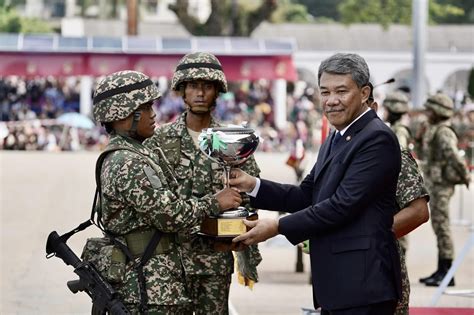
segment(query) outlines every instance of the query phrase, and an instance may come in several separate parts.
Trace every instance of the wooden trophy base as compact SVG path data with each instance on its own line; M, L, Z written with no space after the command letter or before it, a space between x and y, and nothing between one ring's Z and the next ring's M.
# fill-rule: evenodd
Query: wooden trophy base
M216 217L206 217L203 221L201 225L200 235L218 240L230 240L235 237L248 231L249 230L245 224L243 223L243 219L252 220L257 220L259 215L255 212L248 213L246 209L248 215L244 216L226 216L226 212L222 216Z

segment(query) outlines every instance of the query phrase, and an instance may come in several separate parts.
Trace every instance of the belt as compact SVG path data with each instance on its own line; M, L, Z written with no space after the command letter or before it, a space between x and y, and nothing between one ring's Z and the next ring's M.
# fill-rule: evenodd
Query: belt
M153 236L156 231L148 229L146 230L136 231L129 233L124 236L129 250L131 254L135 257L142 256L145 250ZM172 247L172 243L174 242L174 234L163 234L160 240L153 253L154 255L166 253L170 251Z

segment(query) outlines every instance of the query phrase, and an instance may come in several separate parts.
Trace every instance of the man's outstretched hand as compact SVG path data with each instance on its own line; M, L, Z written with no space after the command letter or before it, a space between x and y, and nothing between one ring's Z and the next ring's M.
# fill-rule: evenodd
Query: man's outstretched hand
M234 238L232 242L241 242L247 245L253 245L264 241L278 234L278 219L264 218L257 220L256 221L243 220L244 224L251 229L251 230Z
M250 192L255 188L256 182L256 178L239 169L232 169L230 175L229 183L231 187L236 189L242 192Z

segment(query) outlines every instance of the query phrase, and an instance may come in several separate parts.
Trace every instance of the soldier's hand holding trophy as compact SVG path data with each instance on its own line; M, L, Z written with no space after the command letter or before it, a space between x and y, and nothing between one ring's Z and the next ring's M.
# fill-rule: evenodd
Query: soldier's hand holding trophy
M210 158L215 161L223 168L226 179L224 181L226 186L229 187L229 179L231 168L239 165L245 162L255 151L259 142L259 138L251 128L237 127L220 127L218 128L208 128L203 130L199 137L200 149ZM221 241L226 241L230 243L234 237L246 232L247 228L242 219L255 220L259 217L256 212L252 212L241 206L237 207L238 204L235 198L226 202L233 203L232 208L222 213L216 217L208 217L203 220L200 234Z

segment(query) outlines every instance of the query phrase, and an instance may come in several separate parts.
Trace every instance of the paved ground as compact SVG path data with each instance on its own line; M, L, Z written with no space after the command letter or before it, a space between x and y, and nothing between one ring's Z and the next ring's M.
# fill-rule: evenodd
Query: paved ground
M93 168L98 153L69 153L13 152L0 151L1 260L1 275L1 303L0 314L89 314L90 300L85 294L72 295L65 286L65 282L74 278L72 268L65 265L57 258L45 260L45 241L50 231L66 232L89 217L94 189ZM296 251L284 238L276 238L260 245L263 258L259 271L261 280L252 291L235 283L231 287L231 303L235 314L279 314L284 315L301 314L301 306L312 307L311 287L309 283L309 260L305 256L305 273L295 273ZM412 284L411 306L428 306L436 288L427 288L417 283L417 279L432 272L435 268L436 254L434 238L430 225L426 224L411 234L408 255L408 266ZM288 182L296 180L290 168L284 165L285 154L258 154L257 159L263 171L263 177ZM460 207L463 206L463 218L473 223L474 191L458 190L452 201L452 219L460 218ZM456 289L474 289L474 249L472 249L456 275ZM443 295L437 306L462 307L474 307L474 299L470 298ZM466 225L453 225L454 241L458 254L468 238L470 231ZM92 230L81 233L69 241L70 245L79 253L86 238L100 233ZM261 211L262 216L275 214Z

